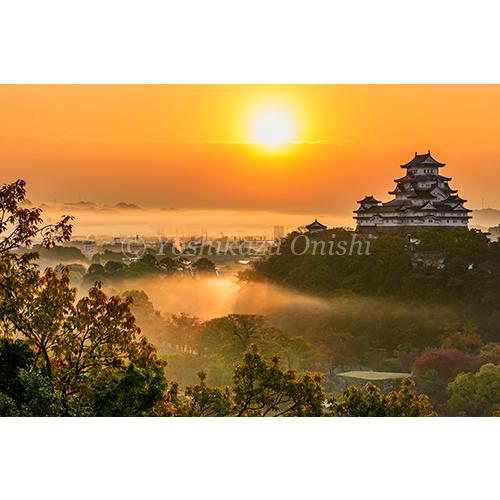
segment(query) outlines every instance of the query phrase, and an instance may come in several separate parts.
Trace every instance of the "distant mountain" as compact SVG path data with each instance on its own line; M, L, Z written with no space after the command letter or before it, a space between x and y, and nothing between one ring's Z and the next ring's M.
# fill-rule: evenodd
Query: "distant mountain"
M91 206L95 206L95 204L94 202L86 201L80 201L76 202L70 202L66 203L66 205L71 206L84 206L86 207Z
M472 216L471 223L472 226L481 226L488 227L497 226L500 222L500 210L493 208L486 208L482 209L473 210L470 215Z
M134 203L118 202L114 207L114 208L121 209L128 209L139 210L142 208L137 205L133 204Z
M88 210L95 209L97 205L93 202L87 201L79 201L77 202L71 202L65 203L65 207L73 209L79 209Z

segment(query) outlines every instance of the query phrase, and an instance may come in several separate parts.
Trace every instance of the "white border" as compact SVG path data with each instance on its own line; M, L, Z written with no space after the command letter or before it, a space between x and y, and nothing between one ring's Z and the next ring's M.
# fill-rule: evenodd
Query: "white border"
M183 1L153 0L19 0L2 2L0 9L0 82L9 83L437 83L499 83L500 67L497 63L500 33L498 29L499 3L492 0L421 0L417 2L404 2L400 0L311 0L305 1L283 0L187 0Z
M0 5L0 83L496 83L500 82L498 12L498 1L420 1L382 0L332 1L224 0L198 1L12 0ZM497 477L499 441L499 419L282 419L278 420L146 419L4 419L0 421L2 493L5 498L77 499L118 498L315 499L332 497L353 499L492 498L498 495Z
M3 497L8 498L66 500L113 498L120 499L188 498L193 499L306 499L339 498L397 500L497 498L498 494L498 452L500 448L499 419L390 418L380 419L305 418L261 419L69 419L6 419L1 422L2 451L0 458Z

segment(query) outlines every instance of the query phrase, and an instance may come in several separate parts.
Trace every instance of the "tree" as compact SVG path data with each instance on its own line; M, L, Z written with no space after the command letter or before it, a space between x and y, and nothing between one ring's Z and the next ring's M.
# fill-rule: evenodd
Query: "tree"
M443 381L449 381L460 372L473 371L477 369L478 363L476 358L457 349L448 349L440 348L438 349L431 349L424 352L414 361L412 368L413 372L418 376L422 375L429 370L435 370Z
M325 398L322 387L322 375L307 373L298 378L293 370L284 370L280 367L279 358L276 356L271 359L264 359L253 344L249 351L244 354L242 361L235 366L233 374L233 382L231 386L220 388L210 388L206 383L206 376L203 372L199 374L200 380L199 384L191 386L186 389L186 400L181 412L189 416L321 416Z
M104 280L106 275L106 271L103 265L98 263L92 263L88 268L86 273L83 278L83 283L88 286L90 286L97 282L100 282Z
M35 239L40 239L44 248L52 248L58 243L69 241L72 229L71 224L72 217L64 216L55 224L44 224L41 215L42 211L38 208L26 208L23 203L25 199L25 182L20 179L13 183L5 185L0 189L0 322L5 312L4 298L14 296L23 289L24 285L35 280L38 275L38 270L33 262L37 259L37 253L25 250L30 247Z
M159 262L159 266L162 271L166 274L173 274L178 271L178 266L174 259L168 256L162 258Z
M486 364L481 367L477 373L460 373L454 380L448 384L448 390L450 394L450 398L448 404L451 410L456 413L461 413L471 416L491 416L500 411L500 365Z
M165 329L165 340L170 343L177 346L187 346L192 350L196 349L200 336L202 327L199 319L186 313L182 313L178 314L173 314L168 318Z
M151 413L162 398L166 383L164 376L164 364L157 356L154 347L141 335L130 309L131 300L105 296L99 283L92 287L88 295L77 300L76 290L70 286L67 268L62 269L60 276L49 267L41 276L34 262L36 255L28 253L18 255L12 251L22 245L29 246L34 237L40 237L46 248L69 239L71 232L68 216L55 225L43 225L40 209L26 209L19 207L24 197L24 182L20 181L0 189L0 236L0 317L0 333L7 339L22 338L33 354L32 367L20 365L17 383L11 368L11 382L20 384L32 393L32 399L42 395L46 388L42 382L47 381L48 389L61 400L60 414L73 415L127 414L142 415ZM13 408L4 395L2 399L7 408Z
M73 263L68 265L62 264L58 264L54 269L59 275L66 267L68 271L71 283L80 283L87 271L86 267L84 265L77 263Z
M13 340L3 337L0 341L0 416L51 416L59 413L60 401L57 393L52 389L47 378L34 365L34 353L26 342L19 339Z
M447 396L447 381L442 379L434 369L431 369L416 377L416 388L419 393L428 395L435 409L446 409Z
M337 398L332 398L329 402L329 411L332 416L377 417L417 417L434 415L429 405L429 398L425 395L417 394L414 388L414 382L410 379L402 379L399 391L391 391L384 395L379 387L369 383L365 385L364 390L355 386L350 387L342 392L341 396Z
M500 343L489 343L481 347L478 357L480 365L491 363L496 365L500 365Z
M25 197L25 181L19 180L13 183L5 185L0 188L0 233L3 237L0 241L0 256L8 254L11 259L25 262L24 255L16 256L10 252L22 246L30 247L35 237L41 238L43 248L50 248L59 242L69 241L72 227L70 223L73 217L69 216L63 216L60 221L55 224L44 224L41 215L42 211L38 208L26 208L23 204Z
M231 314L226 316L210 320L204 323L202 331L199 340L199 352L210 355L218 354L229 361L236 361L250 346L253 343L261 346L263 341L274 338L280 331L269 325L265 317L258 315Z
M203 372L199 372L199 383L194 385L188 386L185 391L187 402L184 407L183 413L187 416L205 417L218 416L228 416L232 414L233 406L230 389L227 387L220 388L216 387L209 387L206 383L206 374Z
M477 354L482 344L481 339L476 328L467 326L464 330L450 333L443 340L442 347L446 349L458 349L469 354Z
M41 260L64 263L73 262L82 262L86 263L88 260L79 248L68 246L55 246L47 248L39 244L34 244L32 250L36 252ZM20 251L31 251L31 249L25 248Z
M215 275L217 270L215 265L209 258L203 257L196 261L193 265L193 269L194 269L196 273L204 275Z
M132 306L132 311L136 319L140 317L148 320L159 317L159 312L154 309L154 306L149 297L143 290L127 290L121 294L121 297L126 300L128 298L130 299Z
M76 289L70 287L67 271L60 278L52 269L47 269L37 282L23 292L22 307L13 302L4 318L11 332L26 338L35 353L36 365L46 373L52 387L61 393L64 414L105 414L110 410L99 404L99 395L113 388L115 397L118 389L129 394L142 388L143 407L136 404L140 397L134 394L135 400L124 396L129 405L128 411L137 414L147 413L157 403L145 394L151 390L155 392L157 399L161 399L161 391L151 388L150 384L164 387L163 364L157 357L154 349L140 333L130 309L131 298L123 300L116 296L106 297L99 283L90 289L87 296L76 301ZM149 377L149 382L137 376L140 371L142 378Z
M105 272L110 274L115 273L117 273L123 271L126 267L126 266L123 262L110 260L104 264L104 268ZM97 264L91 264L94 266Z
M19 377L20 371L30 367L34 361L34 354L26 342L19 339L13 340L6 338L0 338L0 392L10 396L22 393L22 386Z
M264 354L269 355L279 354L281 360L286 361L286 367L293 369L304 369L306 366L311 364L312 358L312 347L310 343L306 341L301 337L290 337L285 335L278 334L274 338L270 338L267 342L263 343L262 350Z
M282 370L279 365L279 359L276 355L270 360L263 359L258 352L256 347L252 346L250 350L245 354L242 362L236 365L233 376L234 412L239 416L320 416L325 399L322 387L322 377L317 374L306 373L298 380L294 370Z

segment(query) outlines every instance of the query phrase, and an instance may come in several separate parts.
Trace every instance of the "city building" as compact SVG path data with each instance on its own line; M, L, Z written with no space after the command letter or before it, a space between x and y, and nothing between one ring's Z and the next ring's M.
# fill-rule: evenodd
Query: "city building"
M285 231L284 226L280 225L275 225L273 229L274 235L274 239L276 240L284 238L285 234Z

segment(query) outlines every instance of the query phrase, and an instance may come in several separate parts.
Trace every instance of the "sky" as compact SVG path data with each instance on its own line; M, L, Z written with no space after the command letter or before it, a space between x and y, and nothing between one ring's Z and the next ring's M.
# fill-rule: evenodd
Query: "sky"
M386 202L395 179L402 175L400 164L429 149L435 158L446 164L441 173L454 179L450 183L468 202L468 208L500 207L500 86L469 85L1 85L0 93L0 184L23 178L28 182L28 198L38 202L71 202L84 200L104 204L113 204L123 201L153 208L265 210L350 216L358 200L368 193Z

